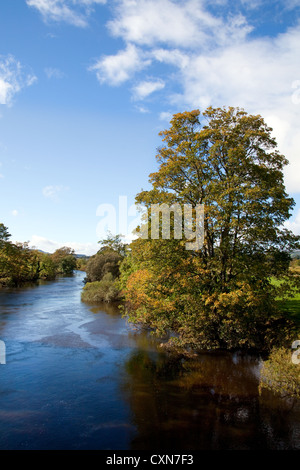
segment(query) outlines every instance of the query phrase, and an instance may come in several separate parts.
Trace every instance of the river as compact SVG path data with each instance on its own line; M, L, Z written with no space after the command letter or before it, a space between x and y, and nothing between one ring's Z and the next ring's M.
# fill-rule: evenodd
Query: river
M0 290L0 339L6 344L6 364L0 364L0 449L21 450L25 449L44 450L68 449L137 450L171 451L234 449L300 449L300 403L292 406L268 392L258 393L260 362L258 357L237 353L203 353L195 363L175 360L160 350L156 341L148 333L135 331L120 314L116 305L88 305L79 300L85 273L77 272L73 276L18 289Z

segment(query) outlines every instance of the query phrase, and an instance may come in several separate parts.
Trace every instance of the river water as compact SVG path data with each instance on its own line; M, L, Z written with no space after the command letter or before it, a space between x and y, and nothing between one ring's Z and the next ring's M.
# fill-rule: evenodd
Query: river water
M227 449L300 449L300 403L292 405L265 391L260 397L258 391L260 358L239 353L205 353L195 362L176 360L160 350L157 342L146 333L135 331L120 314L116 305L86 305L79 299L85 273L76 272L74 276L19 289L0 290L0 339L6 343L6 364L0 364L0 449L20 450L25 449L78 449L175 451Z

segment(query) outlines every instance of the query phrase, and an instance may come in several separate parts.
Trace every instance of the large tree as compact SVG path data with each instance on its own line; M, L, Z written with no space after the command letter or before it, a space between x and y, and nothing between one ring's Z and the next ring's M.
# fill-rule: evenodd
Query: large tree
M193 207L203 203L205 208L204 227L204 242L201 249L191 252L185 250L182 240L139 240L132 245L132 257L135 267L139 259L140 275L127 269L126 288L132 320L144 321L160 331L172 330L176 332L177 341L195 347L203 345L210 347L233 346L262 347L266 340L266 329L270 328L271 315L276 313L275 299L276 293L270 277L289 278L284 287L291 286L291 280L288 276L290 253L299 246L299 239L282 226L290 216L295 202L287 195L284 183L283 170L288 161L278 150L271 130L260 115L248 115L244 110L237 108L210 108L201 115L198 110L176 114L171 121L170 128L160 133L164 143L159 149L157 154L158 170L150 175L152 190L139 192L136 202L149 208L154 204L189 204ZM137 305L140 292L144 300ZM278 315L274 321L280 322Z

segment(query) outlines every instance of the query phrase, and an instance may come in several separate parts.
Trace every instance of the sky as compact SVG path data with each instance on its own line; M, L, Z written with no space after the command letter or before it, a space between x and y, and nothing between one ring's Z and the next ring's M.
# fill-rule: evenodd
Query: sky
M159 132L168 128L173 114L196 109L203 111L209 106L219 107L232 106L243 108L250 114L260 114L272 129L280 151L290 161L284 172L286 189L296 204L286 227L300 235L300 0L180 0L0 0L0 221L9 228L13 241L26 242L31 246L50 252L62 246L70 246L78 253L92 255L99 249L98 241L106 236L108 230L129 237L139 218L134 206L135 194L150 187L147 176L158 168L155 156L161 143Z

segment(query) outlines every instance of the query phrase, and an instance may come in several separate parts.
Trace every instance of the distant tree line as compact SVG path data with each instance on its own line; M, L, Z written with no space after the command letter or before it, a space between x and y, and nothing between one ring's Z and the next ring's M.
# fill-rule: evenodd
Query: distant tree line
M6 226L0 222L0 286L13 287L17 287L29 282L34 282L40 279L49 280L55 279L57 275L64 274L72 274L77 267L77 262L74 251L68 247L61 247L52 254L42 252L36 249L29 248L28 243L14 243L10 240L11 236Z

